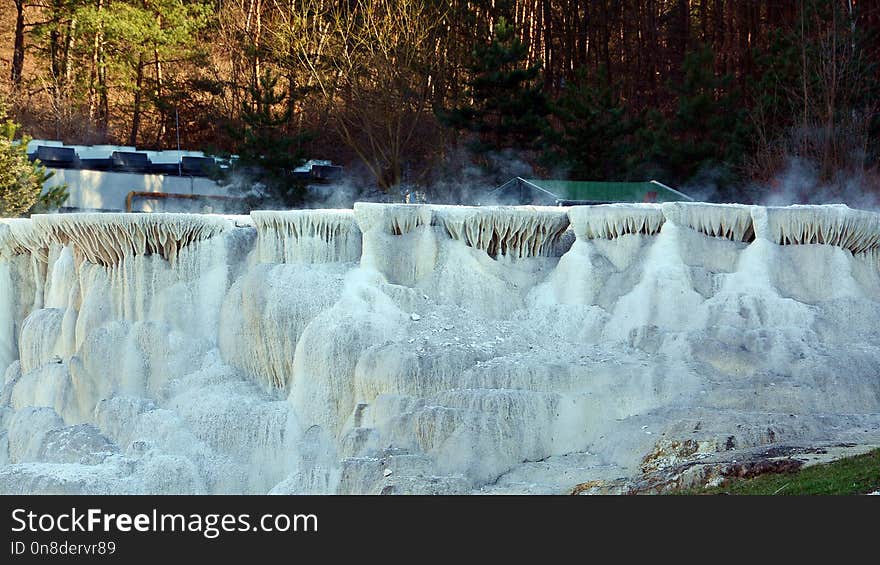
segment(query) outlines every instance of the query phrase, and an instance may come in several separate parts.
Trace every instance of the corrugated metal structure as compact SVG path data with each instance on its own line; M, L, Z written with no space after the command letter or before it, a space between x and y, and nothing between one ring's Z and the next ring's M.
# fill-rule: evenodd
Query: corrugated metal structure
M239 213L245 210L246 202L228 186L216 181L219 172L234 170L238 162L238 155L223 159L196 151L170 150L161 151L141 150L131 146L99 145L65 145L62 141L34 139L27 144L28 157L32 160L38 159L54 174L44 185L45 190L59 184L67 184L68 197L60 208L60 212L138 212ZM343 168L325 160L311 160L294 170L294 176L310 186L330 186L341 177Z
M99 145L65 145L62 141L34 139L28 143L27 152L31 160L39 159L45 166L55 169L68 169L108 171L129 173L207 177L234 166L236 155L226 160L197 151L168 150L164 151L139 150L131 146Z
M489 193L484 203L511 205L557 205L561 206L576 205L601 204L620 202L650 202L693 201L693 198L655 180L640 182L604 182L534 179L525 179L521 177L515 177Z

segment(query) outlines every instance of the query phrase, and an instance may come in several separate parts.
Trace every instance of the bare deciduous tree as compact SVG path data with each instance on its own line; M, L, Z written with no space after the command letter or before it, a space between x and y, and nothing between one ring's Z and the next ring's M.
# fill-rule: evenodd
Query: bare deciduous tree
M329 122L344 143L354 151L370 171L379 187L386 190L401 183L405 161L421 127L432 118L430 104L435 81L434 36L440 20L436 11L418 0L357 0L349 4L331 5L320 0L300 0L277 6L285 12L284 27L274 29L281 52L294 53L307 74L307 81L317 88L328 112Z

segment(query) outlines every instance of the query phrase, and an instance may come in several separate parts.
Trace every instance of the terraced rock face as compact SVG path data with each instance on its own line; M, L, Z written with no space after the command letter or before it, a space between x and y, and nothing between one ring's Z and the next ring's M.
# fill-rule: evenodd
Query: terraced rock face
M724 460L724 454L836 443L880 444L880 215L839 206L760 207L685 203L554 208L358 204L353 209L256 212L250 216L75 214L0 221L0 492L5 493L563 493L595 490L704 460Z

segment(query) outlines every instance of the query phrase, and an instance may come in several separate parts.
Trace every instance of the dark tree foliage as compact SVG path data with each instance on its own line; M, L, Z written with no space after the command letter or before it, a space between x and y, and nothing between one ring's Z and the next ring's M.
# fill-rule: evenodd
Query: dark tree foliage
M251 89L249 102L242 110L240 127L232 129L231 134L237 140L238 156L233 169L234 181L243 189L250 208L269 207L295 207L303 205L308 197L305 180L294 171L305 162L302 144L309 136L304 133L293 135L287 133L286 127L290 120L291 105L285 103L291 92L279 92L277 88L279 78L267 72L261 77L259 86Z
M549 104L539 83L540 64L526 65L527 46L520 41L510 23L504 18L500 18L494 29L494 35L491 43L480 45L475 50L468 70L472 78L468 82L467 96L472 102L440 113L441 120L451 128L476 134L470 146L479 155L510 149L523 151L540 148L541 139L547 128L547 117L550 112Z
M10 63L0 80L0 92L10 94L10 112L30 136L74 143L126 143L157 150L175 148L179 114L181 146L191 149L217 147L241 155L266 196L280 203L300 203L305 193L289 173L305 147L310 158L334 160L350 173L363 170L358 188L379 188L391 195L405 182L433 194L452 184L445 171L480 171L485 185L530 168L540 174L591 180L656 179L681 188L714 186L713 198L742 201L756 198L786 174L794 161L806 163L813 179L803 183L803 200L847 186L880 193L880 2L839 0L428 0L316 0L211 2L174 0L50 0L9 3L8 15L0 20L11 32L0 57ZM302 131L321 132L305 145ZM275 78L267 95L266 74Z
M653 114L640 138L649 143L645 155L647 163L640 165L646 168L656 167L669 182L682 186L692 179L708 175L723 192L734 182L734 172L742 157L747 136L745 115L739 103L740 99L736 89L732 87L733 77L729 75L717 76L714 70L714 56L708 46L687 55L682 66L682 82L670 84L670 90L675 93L678 104L669 118Z
M641 116L635 116L620 98L610 81L607 73L603 69L595 76L591 76L582 69L573 81L567 84L553 107L553 114L558 127L549 135L550 147L545 154L545 165L552 170L564 169L570 179L621 180L626 178L633 163L637 158L636 136L641 124Z

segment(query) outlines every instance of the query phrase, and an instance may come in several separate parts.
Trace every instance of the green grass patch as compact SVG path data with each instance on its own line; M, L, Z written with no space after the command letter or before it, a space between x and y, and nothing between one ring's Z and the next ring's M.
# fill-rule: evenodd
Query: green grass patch
M686 495L711 494L751 495L858 495L880 490L880 448L861 455L845 458L832 462L805 467L793 473L767 474L751 478L734 478L717 487L689 489L679 492Z

